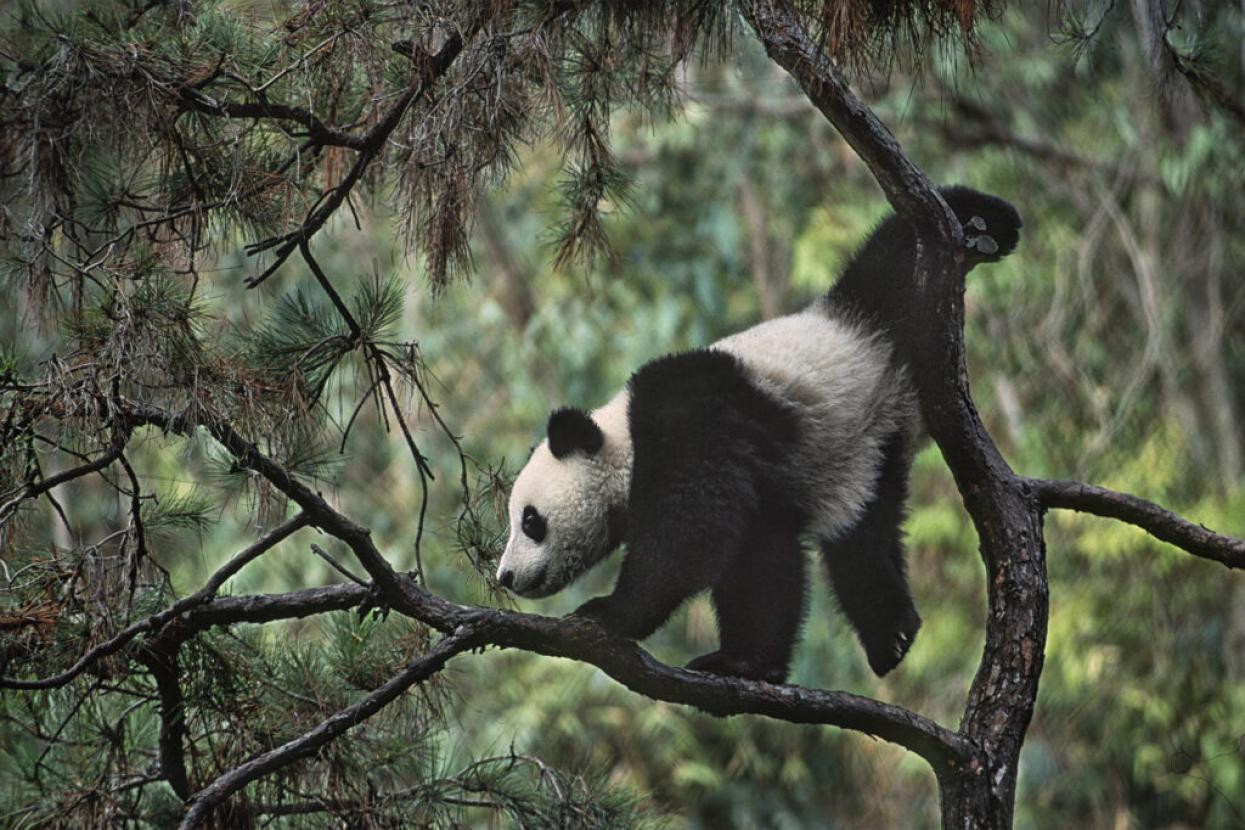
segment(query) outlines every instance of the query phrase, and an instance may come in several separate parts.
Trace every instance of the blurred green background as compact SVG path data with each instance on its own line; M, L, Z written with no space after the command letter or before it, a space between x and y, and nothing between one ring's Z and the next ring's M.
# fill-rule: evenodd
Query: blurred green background
M918 163L938 182L967 184L1012 200L1025 218L1023 241L1013 257L969 275L966 339L972 390L992 435L1016 470L1036 476L1079 478L1143 496L1221 532L1245 536L1245 145L1240 124L1155 69L1135 19L1117 11L1091 43L1055 37L1045 9L1017 8L984 27L975 63L949 47L916 71L865 78L862 91ZM479 208L471 241L475 275L434 294L422 282L420 257L406 252L384 196L333 223L314 243L322 265L347 294L372 278L399 277L405 300L397 334L418 342L440 410L480 469L518 470L555 405L599 406L647 359L708 342L817 297L888 208L866 169L749 38L741 38L739 55L686 68L681 109L670 122L622 112L613 121L614 150L631 178L629 203L613 206L607 227L613 256L556 270L551 263L561 159L544 144L529 145L509 183ZM1046 517L1052 617L1040 698L1022 761L1017 827L1245 827L1245 579L1109 521L1058 513ZM746 717L719 719L631 694L591 667L519 653L459 657L446 672L450 718L433 751L438 763L521 750L562 768L590 768L681 828L936 827L937 787L924 762L890 745L847 733ZM791 681L891 700L954 727L983 643L985 592L974 532L936 448L927 446L916 462L908 533L910 574L925 626L903 665L883 681L873 677L809 553L816 582ZM367 407L344 454L324 456L323 487L344 512L369 526L395 567L413 567L420 484L400 436ZM212 522L172 529L155 556L187 592L247 539L253 497L212 478L212 452L152 435L140 456L143 476L169 497L193 491L213 505ZM499 602L465 559L458 536L457 458L424 409L411 402L418 436L436 472L422 554L431 589L461 601ZM240 285L253 268L239 241L224 248L197 295L213 327L252 327L309 277L294 262L257 292ZM394 617L365 631L342 616L239 636L306 675L339 644L403 634ZM287 545L230 583L233 593L288 590L341 579L300 545ZM677 664L716 646L712 608L700 596L646 643L660 660ZM1240 99L1242 12L1229 9L1207 18L1201 37L1221 60L1222 80ZM0 737L17 751L0 764L13 805L32 797L20 781L40 745L8 723ZM542 614L563 614L612 585L614 561L558 597L515 605ZM124 523L124 507L84 484L64 488L66 500L103 529ZM25 300L15 294L0 330L38 360L56 351L55 338L23 328ZM366 380L346 370L328 406L344 421ZM36 536L60 533L49 511L28 519ZM495 522L482 530L495 556L506 529ZM95 761L61 756L65 770Z

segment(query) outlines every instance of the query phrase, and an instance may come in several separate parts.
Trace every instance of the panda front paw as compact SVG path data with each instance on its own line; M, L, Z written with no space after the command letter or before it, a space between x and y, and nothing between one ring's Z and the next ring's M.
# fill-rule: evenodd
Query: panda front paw
M787 675L786 666L762 665L743 658L731 656L719 651L697 657L685 665L688 670L720 675L732 676L778 684L784 683Z
M626 626L617 611L617 607L613 601L612 596L600 596L588 601L575 610L570 616L592 620L609 632L616 635L628 636L625 632Z

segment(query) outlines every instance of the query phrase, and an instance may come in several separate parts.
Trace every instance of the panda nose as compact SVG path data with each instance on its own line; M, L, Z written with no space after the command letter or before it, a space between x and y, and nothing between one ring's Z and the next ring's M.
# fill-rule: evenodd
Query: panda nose
M514 571L510 569L506 569L501 571L498 577L499 584L508 589L512 588L514 580Z

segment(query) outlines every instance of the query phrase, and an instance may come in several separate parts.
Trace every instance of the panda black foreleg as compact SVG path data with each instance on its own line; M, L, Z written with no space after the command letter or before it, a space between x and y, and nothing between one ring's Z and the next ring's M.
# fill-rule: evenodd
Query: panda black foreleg
M719 624L720 646L718 651L698 657L687 665L689 669L781 683L786 678L792 653L803 617L806 595L806 578L804 557L797 534L791 528L757 522L748 530L739 553L714 586L712 594Z
M633 639L643 639L662 625L685 600L713 584L724 565L734 557L739 546L736 539L717 534L709 534L697 540L676 538L677 533L665 539L630 543L612 594L590 600L575 611L573 615L593 618L613 634Z
M866 653L870 667L879 676L885 675L900 662L912 644L921 622L912 600L905 573L902 525L905 515L911 452L908 437L897 433L888 441L874 495L856 525L834 540L822 540L822 548L832 585L844 614L857 633Z

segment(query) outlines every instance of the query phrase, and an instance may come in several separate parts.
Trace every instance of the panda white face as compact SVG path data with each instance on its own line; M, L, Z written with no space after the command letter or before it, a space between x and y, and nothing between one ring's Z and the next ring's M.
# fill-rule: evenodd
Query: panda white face
M566 409L555 411L549 420L549 437L538 446L516 480L509 501L510 538L497 570L498 582L520 596L535 598L552 595L599 562L618 545L621 516L625 509L630 478L630 443L625 436L606 436L598 424L583 411Z

